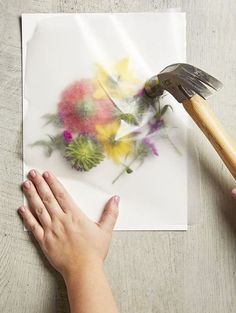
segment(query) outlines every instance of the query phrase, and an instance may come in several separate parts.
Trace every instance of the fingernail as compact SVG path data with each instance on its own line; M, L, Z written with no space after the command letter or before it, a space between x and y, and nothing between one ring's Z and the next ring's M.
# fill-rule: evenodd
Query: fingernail
M117 205L118 205L120 201L120 197L117 195L115 196L114 196L113 200L116 204Z
M30 186L30 181L27 181L23 183L24 188L29 189L31 185Z
M18 211L18 212L23 213L26 211L25 207L23 206L19 208Z
M36 174L35 170L32 170L29 172L30 176L34 178L36 175Z
M44 172L43 176L46 178L49 178L49 172L45 171L47 172Z
M232 196L236 201L236 189L233 189L232 192Z

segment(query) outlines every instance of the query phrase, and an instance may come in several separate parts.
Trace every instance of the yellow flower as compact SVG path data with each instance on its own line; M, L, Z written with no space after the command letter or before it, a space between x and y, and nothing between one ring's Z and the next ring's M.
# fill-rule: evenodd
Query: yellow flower
M105 125L98 125L96 126L97 138L102 144L107 155L110 158L117 164L121 163L121 159L129 154L132 150L133 145L132 140L128 137L122 138L122 140L116 140L115 138L120 125L119 126L119 122L115 121L115 122Z
M97 99L105 98L107 94L112 98L120 99L129 97L134 95L137 91L139 86L136 86L139 82L132 71L129 68L129 62L128 58L124 58L116 64L112 69L111 74L109 74L103 66L97 63L97 73L95 78L98 83L97 87L93 95Z

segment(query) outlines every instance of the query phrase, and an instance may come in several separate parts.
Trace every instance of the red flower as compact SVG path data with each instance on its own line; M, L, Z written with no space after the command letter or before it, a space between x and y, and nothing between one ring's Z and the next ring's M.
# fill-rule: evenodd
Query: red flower
M79 133L95 134L96 125L103 125L109 123L114 120L115 116L115 108L112 102L109 98L101 99L94 99L93 95L95 87L93 82L90 80L81 80L76 82L67 88L62 94L61 99L58 105L58 109L60 118L65 128L69 131Z

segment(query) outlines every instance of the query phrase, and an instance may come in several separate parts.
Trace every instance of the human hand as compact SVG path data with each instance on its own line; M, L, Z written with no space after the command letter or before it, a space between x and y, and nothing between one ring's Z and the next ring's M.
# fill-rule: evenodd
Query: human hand
M107 203L104 210L99 223L92 222L80 209L75 203L63 186L52 173L46 172L42 175L34 169L29 172L29 180L23 183L23 190L28 202L28 206L22 206L18 210L26 226L33 234L45 255L54 268L61 273L65 280L67 276L76 274L84 266L90 264L95 264L102 265L108 251L112 235L112 231L118 216L118 212L119 196L112 197Z
M235 187L232 191L232 193L231 193L233 198L236 200L236 189Z

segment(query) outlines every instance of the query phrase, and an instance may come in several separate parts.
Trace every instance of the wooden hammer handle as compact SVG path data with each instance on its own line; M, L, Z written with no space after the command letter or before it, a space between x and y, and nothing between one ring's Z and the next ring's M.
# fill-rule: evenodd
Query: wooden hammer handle
M230 138L219 121L210 108L206 100L198 95L194 95L191 99L183 101L183 105L185 109L203 132L214 147L218 154L221 158L235 179L236 179L236 146Z

